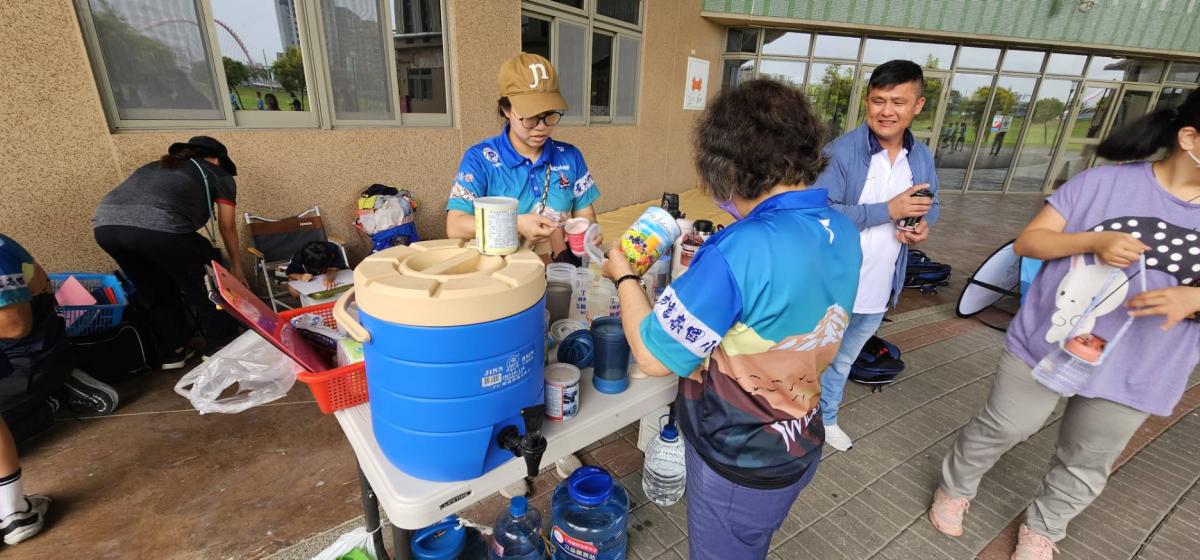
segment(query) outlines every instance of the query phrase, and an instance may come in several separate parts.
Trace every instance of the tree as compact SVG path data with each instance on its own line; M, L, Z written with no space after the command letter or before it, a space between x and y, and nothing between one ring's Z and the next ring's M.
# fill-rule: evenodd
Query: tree
M222 61L224 69L227 84L232 90L237 98L240 99L240 93L237 88L237 86L244 84L249 80L250 74L249 68L242 62L226 57L222 57ZM233 108L237 109L240 108L236 106ZM236 103L237 106L241 103Z
M247 65L239 61L226 57L222 57L223 65L227 83L233 88L246 83L250 77L250 70Z
M1048 128L1047 123L1051 121L1060 119L1065 110L1065 104L1062 100L1055 98L1047 98L1036 101L1031 120L1035 124L1043 124L1043 142L1048 144Z
M285 91L296 92L302 95L306 90L306 86L302 54L299 48L292 46L288 46L285 52L271 65L276 78Z

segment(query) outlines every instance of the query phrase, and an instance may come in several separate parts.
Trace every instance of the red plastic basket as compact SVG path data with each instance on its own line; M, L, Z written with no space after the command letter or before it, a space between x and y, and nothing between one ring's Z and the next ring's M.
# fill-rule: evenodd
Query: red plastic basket
M368 402L368 390L364 363L361 362L320 372L301 372L296 378L307 384L322 412L329 415L337 410L351 407ZM317 313L323 317L327 326L335 329L336 323L332 310L335 303L331 302L303 308L281 312L279 315L282 320L288 321L297 316L308 313Z

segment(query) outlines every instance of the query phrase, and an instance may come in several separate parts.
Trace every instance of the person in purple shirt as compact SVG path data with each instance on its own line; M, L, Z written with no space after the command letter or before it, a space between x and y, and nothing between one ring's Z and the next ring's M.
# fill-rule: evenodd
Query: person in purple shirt
M943 463L941 481L928 516L936 529L950 536L962 535L964 515L983 475L1012 447L1040 430L1061 396L1040 383L1033 372L1059 372L1046 358L1066 349L1083 332L1110 342L1106 353L1066 405L1051 466L1020 528L1014 560L1050 560L1070 521L1095 500L1105 486L1114 461L1149 415L1170 416L1200 358L1200 323L1193 319L1200 310L1200 147L1200 94L1197 90L1178 109L1161 109L1115 132L1099 146L1098 155L1113 162L1148 158L1162 148L1170 152L1163 160L1097 167L1075 176L1056 192L1020 235L1014 247L1017 254L1046 261L1008 332L991 391L983 410L964 427ZM1116 334L1128 323L1124 336Z

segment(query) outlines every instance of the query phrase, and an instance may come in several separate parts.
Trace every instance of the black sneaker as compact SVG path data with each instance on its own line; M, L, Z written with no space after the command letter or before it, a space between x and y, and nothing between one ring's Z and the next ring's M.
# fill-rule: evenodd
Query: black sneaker
M117 391L112 387L77 369L71 373L65 385L68 393L68 405L74 412L102 415L111 414L119 406L119 397Z
M161 370L171 370L183 368L196 354L196 350L191 347L186 347L181 351L174 351L163 357L162 361Z
M28 507L26 511L13 513L0 520L0 532L3 536L4 543L8 545L15 545L37 535L44 527L46 514L51 500L48 496L30 495L25 497Z

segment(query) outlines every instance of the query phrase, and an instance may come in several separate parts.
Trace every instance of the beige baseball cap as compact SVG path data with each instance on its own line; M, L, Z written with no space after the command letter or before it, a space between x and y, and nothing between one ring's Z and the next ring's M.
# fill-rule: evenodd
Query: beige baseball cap
M532 117L551 110L566 110L568 105L560 93L557 72L550 62L543 57L535 54L522 53L509 59L502 64L498 77L499 94L508 98L517 114L522 117Z

